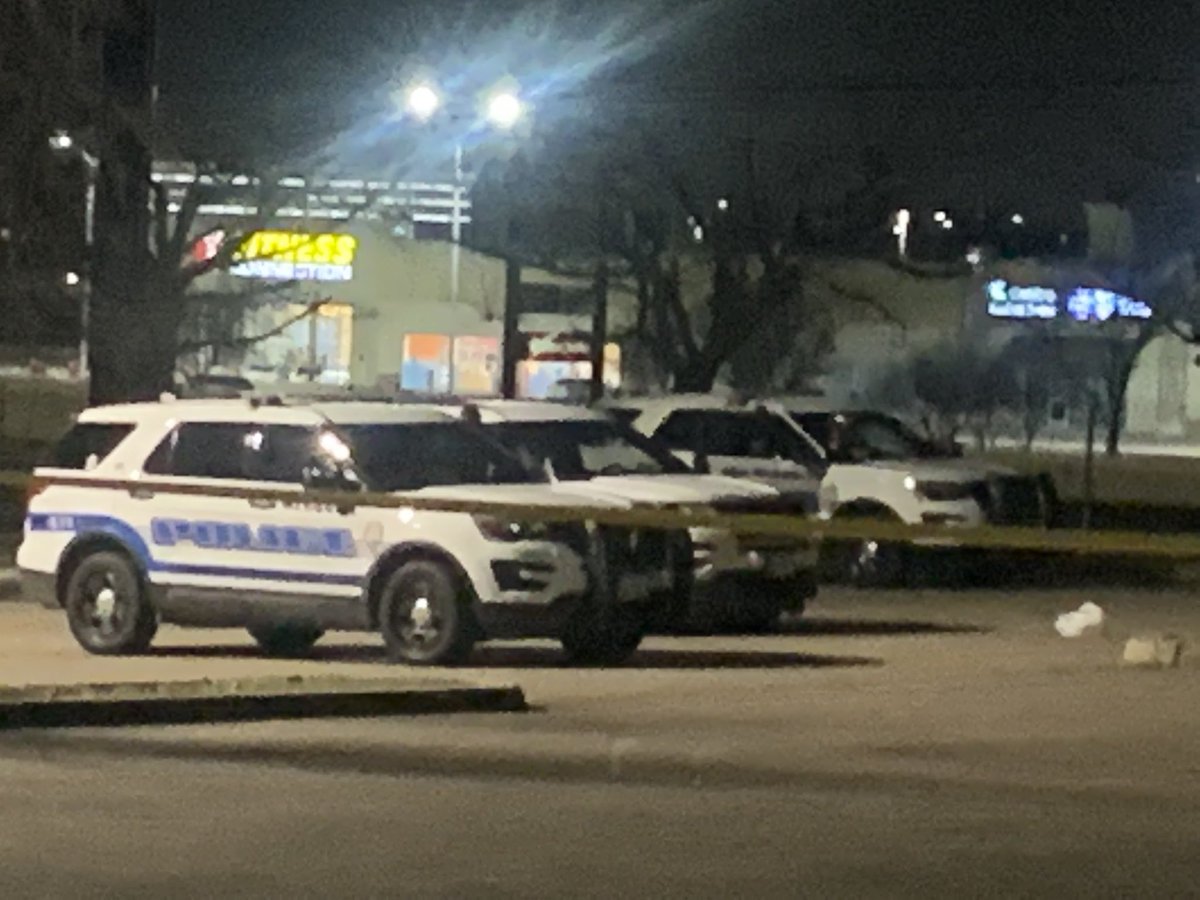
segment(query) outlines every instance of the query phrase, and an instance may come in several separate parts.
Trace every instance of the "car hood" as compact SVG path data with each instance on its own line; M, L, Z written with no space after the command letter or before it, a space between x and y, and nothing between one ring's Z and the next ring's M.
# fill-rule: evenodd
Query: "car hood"
M617 497L610 497L597 493L586 493L574 490L572 485L539 483L518 485L460 485L429 487L408 495L425 499L445 499L459 501L476 501L520 505L532 505L553 507L592 506L611 508L623 508L629 505Z
M768 498L777 496L777 491L768 486L755 482L719 476L692 474L673 474L669 475L642 475L600 476L586 481L563 483L562 487L574 492L646 504L697 503L709 503L722 498Z
M919 480L962 481L982 480L991 477L1017 475L1015 470L977 460L967 459L923 459L875 461L859 464L835 464L835 468L868 468L905 475L910 475Z

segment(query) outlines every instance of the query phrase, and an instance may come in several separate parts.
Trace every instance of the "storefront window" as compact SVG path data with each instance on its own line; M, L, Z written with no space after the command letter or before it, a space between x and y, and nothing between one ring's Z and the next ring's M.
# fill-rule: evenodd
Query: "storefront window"
M402 390L433 394L453 393L465 396L496 396L501 389L502 343L500 337L484 335L407 334L403 342L400 381ZM531 399L562 398L564 386L590 379L591 365L588 360L568 359L532 359L519 362L517 374L517 395ZM610 390L618 388L621 382L619 345L610 344L606 346L605 383Z
M449 393L451 385L451 338L445 335L429 334L410 334L405 336L403 342L400 384L402 390L429 393Z
M561 386L566 383L590 380L592 368L590 361L550 361L528 360L518 364L518 395L532 399L560 399L573 393ZM605 359L604 378L606 388L613 391L621 385L621 357L619 344L611 343L605 347Z
M460 336L453 339L453 385L455 394L470 396L484 396L498 394L500 387L501 343L499 338L487 336Z

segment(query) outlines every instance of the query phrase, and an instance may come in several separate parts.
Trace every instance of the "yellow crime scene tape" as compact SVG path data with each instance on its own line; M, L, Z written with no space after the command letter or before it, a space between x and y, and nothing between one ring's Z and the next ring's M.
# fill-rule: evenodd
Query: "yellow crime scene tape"
M24 473L0 471L0 486L25 490L53 485L152 494L199 496L273 502L285 507L328 507L345 513L359 508L400 509L487 515L518 521L559 522L585 522L603 526L674 530L697 528L723 529L740 536L765 536L803 540L863 540L983 549L1095 555L1143 556L1177 560L1200 559L1200 534L1159 534L1125 531L1093 531L1004 526L965 527L938 525L909 525L902 522L867 518L824 519L765 513L727 513L702 504L635 504L626 508L504 503L396 494L189 484L151 479L99 479L86 476L34 477Z

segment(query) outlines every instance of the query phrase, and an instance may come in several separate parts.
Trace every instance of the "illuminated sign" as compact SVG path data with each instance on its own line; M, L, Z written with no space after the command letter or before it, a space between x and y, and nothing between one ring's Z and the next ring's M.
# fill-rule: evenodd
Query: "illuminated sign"
M273 280L317 281L327 282L352 280L353 264L357 250L357 238L344 234L310 234L280 231L259 231L248 236L234 255L234 264L229 271L238 276Z
M1065 305L1068 315L1077 321L1083 322L1094 321L1104 322L1114 317L1148 319L1152 316L1152 309L1143 302L1105 289L1085 288L1080 287L1067 297Z
M997 318L1027 320L1036 319L1045 320L1058 318L1060 310L1060 294L1052 288L1012 285L1000 278L988 283L985 289L988 303L988 315ZM1078 287L1062 299L1061 306L1067 317L1078 322L1104 322L1114 318L1149 319L1153 311L1146 303L1106 289Z
M989 315L999 318L1030 319L1051 319L1056 317L1058 312L1057 293L1052 289L1011 285L1003 280L992 280L986 287Z
M192 263L202 264L210 262L216 258L226 238L225 231L217 229L198 238L192 246Z

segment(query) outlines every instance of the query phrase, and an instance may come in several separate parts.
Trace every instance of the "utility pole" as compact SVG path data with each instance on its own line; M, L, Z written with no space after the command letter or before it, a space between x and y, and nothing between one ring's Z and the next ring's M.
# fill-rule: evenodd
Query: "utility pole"
M464 198L464 154L462 142L458 141L455 146L454 157L454 182L451 218L451 303L457 304L460 298L462 236L463 227L462 205Z
M598 203L597 212L598 244L599 254L593 281L593 315L590 346L591 372L589 396L592 404L604 399L604 368L607 333L609 278L608 247L609 243L608 188L607 172L602 169L599 173L597 199Z
M605 349L607 341L608 298L609 288L609 271L607 259L603 255L597 265L593 283L594 305L590 350L591 362L590 401L594 404L604 398L604 375Z
M524 344L520 330L521 298L521 281L522 275L521 264L511 249L507 249L504 256L505 270L505 292L502 345L501 395L506 399L514 399L516 395L517 373L518 365L524 354Z

